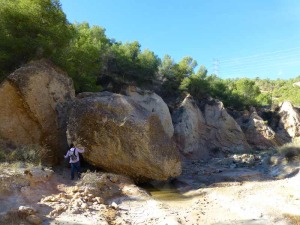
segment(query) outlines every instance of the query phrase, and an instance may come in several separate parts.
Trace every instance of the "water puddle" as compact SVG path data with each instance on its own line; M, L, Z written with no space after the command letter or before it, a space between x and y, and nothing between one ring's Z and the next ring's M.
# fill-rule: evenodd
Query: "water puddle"
M164 186L154 187L153 185L149 184L143 184L141 187L147 191L155 200L164 201L185 201L191 199L191 197L186 196L178 191L176 188L169 184Z

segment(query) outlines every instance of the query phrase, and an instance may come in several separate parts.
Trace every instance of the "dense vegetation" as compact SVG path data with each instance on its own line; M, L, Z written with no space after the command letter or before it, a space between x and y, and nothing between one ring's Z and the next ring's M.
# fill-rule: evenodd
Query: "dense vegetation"
M4 79L8 74L23 64L33 59L48 58L67 72L73 80L77 92L90 91L99 91L108 86L117 92L124 85L132 84L159 91L162 96L170 96L175 97L186 91L198 99L204 99L210 96L222 100L226 106L241 109L250 105L259 106L269 106L284 100L288 100L300 106L300 87L294 85L295 82L300 81L300 77L288 80L250 79L246 78L234 79L222 79L213 74L209 74L204 66L200 66L196 72L197 62L191 57L184 57L180 62L175 62L170 55L165 55L162 60L153 52L147 49L142 50L139 42L125 43L119 42L106 36L105 29L98 26L90 27L88 23L69 24L58 0L0 0L1 5L0 12L0 79Z

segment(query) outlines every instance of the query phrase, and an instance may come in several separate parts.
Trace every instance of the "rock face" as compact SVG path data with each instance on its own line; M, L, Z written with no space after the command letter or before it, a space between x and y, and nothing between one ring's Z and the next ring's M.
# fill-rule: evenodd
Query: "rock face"
M77 100L73 102L68 123L68 130L67 130L69 141L85 148L84 158L91 164L109 171L122 174L127 175L137 180L145 180L149 179L162 180L179 175L181 172L181 165L178 151L174 143L164 129L160 117L153 112L150 112L129 97L118 94L113 94L109 92L104 92L100 93L84 93L79 95Z
M149 91L145 91L141 90L138 88L132 86L126 89L126 95L130 96L132 100L136 102L151 113L158 115L162 125L165 132L168 136L170 138L173 136L174 132L174 128L172 123L172 119L167 105L160 96L159 97L156 93Z
M264 150L266 149L273 148L279 145L276 134L264 121L257 113L258 112L254 111L249 115L245 115L241 118L237 120L245 134L247 141L251 146L252 148L260 150Z
M224 107L222 102L214 101L206 104L204 110L204 117L208 128L207 133L208 140L206 145L210 146L210 149L217 148L227 151L234 152L244 152L250 149L250 147L246 140L245 136L243 132L240 127L234 119L229 115Z
M194 158L206 158L210 152L226 151L235 152L244 152L250 148L240 127L233 118L229 115L221 102L212 101L205 104L202 112L192 98L188 95L184 100L178 109L172 114L175 130L175 137L178 145L182 153L186 156Z
M286 101L281 104L281 105L278 111L279 120L275 130L281 143L293 142L297 142L299 141L300 133L300 117L299 113L296 108L294 108L292 104Z
M181 104L179 108L174 112L172 116L174 125L175 133L175 138L180 150L182 154L191 158L208 158L208 148L205 142L207 141L205 120L200 110L191 96L189 94L184 100Z
M56 151L53 155L63 155L57 151L66 148L66 138L65 131L60 122L64 120L59 113L61 105L75 97L75 93L71 79L50 63L44 60L41 60L30 63L23 67L17 70L6 78L0 85L0 139L18 145L34 144L45 145ZM53 158L53 162L57 161Z

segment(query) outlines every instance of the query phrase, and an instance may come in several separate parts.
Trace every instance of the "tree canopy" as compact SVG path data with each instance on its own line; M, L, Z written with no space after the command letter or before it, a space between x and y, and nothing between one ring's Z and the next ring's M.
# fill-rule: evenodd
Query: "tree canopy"
M279 103L284 100L288 100L300 107L300 87L295 83L300 81L300 77L288 80L275 80L254 78L222 79L214 74L210 74L204 65L197 67L197 61L188 55L177 62L169 55L165 55L161 60L152 50L142 49L141 44L137 41L122 43L106 36L105 29L99 26L90 26L87 22L71 24L67 21L66 16L62 10L59 0L0 0L0 79L2 79L15 69L33 59L48 58L65 70L74 81L76 92L93 91L101 91L106 82L120 87L133 84L142 87L153 88L158 82L162 95L175 97L187 92L199 100L209 97L217 98L224 102L225 106L240 109L251 106L265 106Z
M105 33L105 29L98 26L90 27L88 23L77 23L72 25L74 32L73 38L67 46L54 54L52 58L54 62L67 71L72 78L74 82L75 88L77 92L90 91L99 91L100 89L99 85L97 85L97 80L100 74L100 71L103 67L103 61L102 57L105 53L110 44L110 40L106 37Z
M73 33L58 0L0 0L0 53L0 76L2 77L22 64L27 62L32 59L44 57L48 57L64 46L68 45Z

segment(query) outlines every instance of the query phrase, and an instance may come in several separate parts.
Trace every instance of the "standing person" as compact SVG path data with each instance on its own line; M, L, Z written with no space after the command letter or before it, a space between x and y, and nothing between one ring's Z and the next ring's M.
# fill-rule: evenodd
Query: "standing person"
M79 156L79 153L83 153L84 151L84 149L81 149L77 148L72 144L71 143L70 148L67 153L64 157L65 158L71 157L70 158L69 162L71 166L71 180L75 179L74 178L75 169L77 172L78 178L80 178L81 172Z

